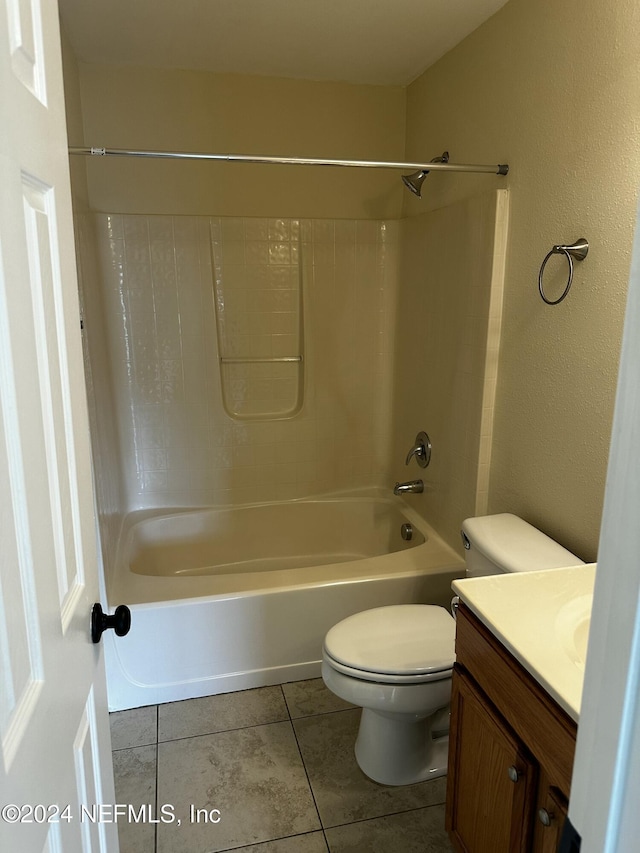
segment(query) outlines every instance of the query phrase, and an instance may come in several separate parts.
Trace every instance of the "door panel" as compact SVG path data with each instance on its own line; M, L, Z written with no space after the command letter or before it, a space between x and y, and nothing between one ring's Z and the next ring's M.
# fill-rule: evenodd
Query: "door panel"
M0 0L0 335L0 759L0 849L32 852L118 851L116 825L83 820L81 808L114 801L102 647L92 645L89 632L90 607L98 598L96 535L73 238L57 6L48 0Z
M44 70L44 57L42 23L39 0L7 0L7 18L11 67L16 77L42 104L46 106L46 92Z

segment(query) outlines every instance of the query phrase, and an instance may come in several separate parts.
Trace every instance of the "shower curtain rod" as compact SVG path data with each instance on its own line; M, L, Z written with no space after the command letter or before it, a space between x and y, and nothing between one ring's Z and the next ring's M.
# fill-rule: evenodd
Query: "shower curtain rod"
M346 167L383 168L409 170L443 171L489 173L504 175L508 174L509 166L505 164L493 165L481 165L442 163L438 162L420 163L354 160L279 157L236 154L225 154L117 149L100 147L69 147L69 153L75 155L155 158L160 159L203 160L252 163L296 165L308 165Z

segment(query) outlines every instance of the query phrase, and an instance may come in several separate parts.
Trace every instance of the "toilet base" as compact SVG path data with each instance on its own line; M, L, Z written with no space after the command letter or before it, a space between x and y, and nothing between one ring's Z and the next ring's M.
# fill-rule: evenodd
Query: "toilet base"
M403 719L401 723L396 715L382 713L365 708L362 712L360 727L355 747L355 754L358 765L367 776L377 783L392 786L406 785L437 778L446 775L448 754L448 734L437 737L432 736L432 722L438 714L426 719L412 720Z

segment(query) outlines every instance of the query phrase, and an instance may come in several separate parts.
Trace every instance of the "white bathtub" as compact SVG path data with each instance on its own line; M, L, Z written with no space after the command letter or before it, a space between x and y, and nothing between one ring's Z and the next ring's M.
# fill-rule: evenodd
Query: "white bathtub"
M107 588L110 609L123 602L133 611L130 635L117 639L110 630L105 637L110 710L116 710L319 676L323 635L334 623L357 611L385 604L411 602L449 604L451 580L464 574L464 561L438 537L434 530L399 498L344 497L255 505L229 509L170 510L130 514L124 524L115 568ZM413 525L413 540L404 542L399 528L405 523Z

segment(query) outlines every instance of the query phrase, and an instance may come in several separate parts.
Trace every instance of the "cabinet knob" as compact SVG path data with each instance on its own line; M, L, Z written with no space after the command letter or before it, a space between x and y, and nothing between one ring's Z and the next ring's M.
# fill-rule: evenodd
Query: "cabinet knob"
M513 765L508 768L508 774L509 778L512 782L516 783L521 775L522 775L520 771Z
M541 808L538 813L538 817L541 823L546 827L550 826L554 818L555 817L553 813L544 808Z

